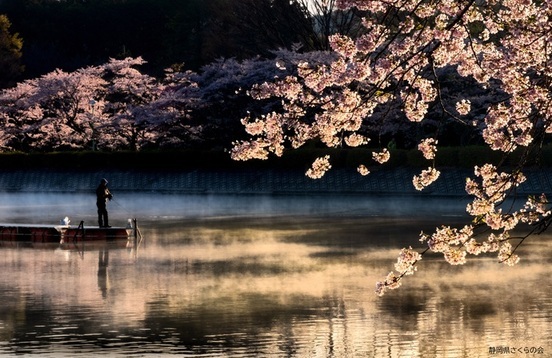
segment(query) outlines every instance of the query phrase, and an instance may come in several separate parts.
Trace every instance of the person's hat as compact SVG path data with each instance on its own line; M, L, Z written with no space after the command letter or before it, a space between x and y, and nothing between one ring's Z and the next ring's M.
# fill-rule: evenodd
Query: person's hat
M104 178L102 178L101 181L101 183L107 184L109 182Z

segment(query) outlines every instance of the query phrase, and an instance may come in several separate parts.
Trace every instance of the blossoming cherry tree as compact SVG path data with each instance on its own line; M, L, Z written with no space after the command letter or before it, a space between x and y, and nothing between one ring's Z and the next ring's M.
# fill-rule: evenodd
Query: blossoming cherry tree
M474 176L466 181L466 192L474 198L466 210L474 218L471 223L460 228L438 227L433 234L422 233L419 240L428 247L420 253L408 248L401 250L394 270L375 286L378 296L400 285L403 278L414 273L425 252L432 251L442 254L445 260L454 265L464 264L469 256L494 252L502 263L512 265L520 261L515 251L527 236L515 237L510 233L522 224L531 224L528 235L539 232L551 222L545 196L530 197L519 209L503 206L504 202L526 178L522 171L529 158L552 131L551 75L552 0L450 0L430 1L336 0L341 10L355 9L363 14L362 21L365 31L356 38L334 33L330 38L332 52L314 61L297 63L296 73L254 86L249 94L256 99L280 98L280 110L244 118L242 122L252 138L234 143L231 155L235 160L266 159L269 154L282 155L285 147L298 148L310 141L316 141L330 148L362 146L372 142L364 128L373 121L382 119L378 108L395 106L412 122L422 125L428 120L429 106L440 106L450 119L476 127L487 146L508 156L515 151L521 152L517 165L503 170L497 162L474 167ZM497 95L497 101L487 108L484 117L472 116L472 101L463 97L460 88L457 103L447 103L444 96L440 71L451 68L460 76L472 79L484 89ZM416 189L422 190L439 178L439 171L435 166L435 157L438 153L438 137L426 136L417 146L430 165L412 180ZM315 160L306 174L312 178L321 178L331 167L331 156L324 156ZM371 166L386 162L391 152L383 148L374 151L371 162L358 166L359 174L369 175Z

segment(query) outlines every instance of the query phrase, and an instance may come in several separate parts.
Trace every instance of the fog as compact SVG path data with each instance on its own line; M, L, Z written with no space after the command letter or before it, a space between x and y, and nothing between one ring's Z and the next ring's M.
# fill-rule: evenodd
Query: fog
M108 205L111 225L121 225L129 218L136 218L142 220L198 218L231 217L295 216L302 215L361 216L391 216L432 217L461 216L465 215L466 199L455 197L401 197L353 195L290 196L286 195L214 195L204 194L192 195L124 192L114 194L113 200ZM80 193L53 193L1 192L0 197L0 222L19 222L56 224L66 216L70 218L72 224L76 224L82 220L89 222L96 222L95 195Z
M121 357L176 355L211 357L302 356L431 357L471 357L488 355L489 347L526 347L548 352L551 340L552 285L549 270L550 236L536 236L519 249L523 262L512 268L497 264L495 256L482 255L461 266L452 266L429 255L419 264L420 271L405 281L403 287L380 298L374 294L374 285L392 269L401 246L426 246L417 241L417 232L464 218L466 200L457 197L330 195L317 196L223 195L175 195L138 192L117 192L108 206L112 225L125 225L127 218L137 218L145 240L141 246L90 245L57 247L6 245L2 247L0 299L5 304L0 313L0 356L34 354L51 357L88 357L100 354ZM81 221L94 226L96 222L95 194L1 192L0 197L0 222L56 224L67 215L75 226Z

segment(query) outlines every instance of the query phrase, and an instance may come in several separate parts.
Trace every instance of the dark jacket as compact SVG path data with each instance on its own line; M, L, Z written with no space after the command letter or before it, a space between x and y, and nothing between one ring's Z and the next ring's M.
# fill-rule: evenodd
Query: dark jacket
M106 185L105 183L101 183L97 188L96 190L97 202L98 205L105 205L107 201L107 200L111 200L112 196L113 197Z

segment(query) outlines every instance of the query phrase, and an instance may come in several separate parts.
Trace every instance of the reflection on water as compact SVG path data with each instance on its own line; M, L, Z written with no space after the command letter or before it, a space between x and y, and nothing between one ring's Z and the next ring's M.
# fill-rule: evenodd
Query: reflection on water
M406 280L403 287L381 298L374 296L374 285L392 266L399 248L406 244L416 244L417 232L438 223L411 215L357 215L368 211L359 200L352 209L336 202L337 211L331 213L331 201L313 215L289 215L270 211L248 216L245 210L236 216L222 210L199 219L151 214L164 208L147 207L141 225L146 242L137 250L104 246L86 247L84 252L50 247L24 248L0 247L0 298L4 303L0 309L0 355L33 353L55 357L95 356L99 352L113 356L155 356L167 354L213 357L488 357L500 349L542 349L542 356L549 356L552 349L552 300L549 295L552 284L548 271L551 249L548 236L535 238L523 247L522 264L511 268L496 264L493 258L480 258L464 267L451 267L429 257L423 259L418 273ZM124 223L124 215L115 213L114 218Z

